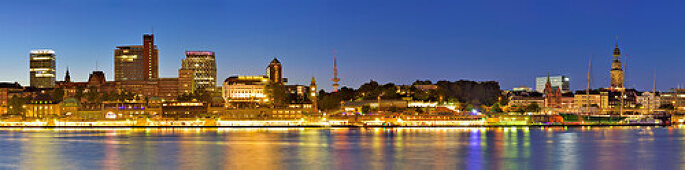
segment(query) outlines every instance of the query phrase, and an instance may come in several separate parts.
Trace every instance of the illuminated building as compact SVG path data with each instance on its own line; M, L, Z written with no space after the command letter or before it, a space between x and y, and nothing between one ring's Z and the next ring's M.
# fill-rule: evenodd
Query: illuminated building
M194 71L189 69L179 69L179 85L178 85L180 95L181 94L189 94L193 93L194 89Z
M0 83L0 114L6 114L7 112L9 99L13 96L19 94L23 91L23 87L18 83L16 82L12 83L8 82L4 82Z
M537 92L544 93L544 91L547 81L548 77L553 88L559 88L563 94L570 91L570 78L566 76L562 75L557 75L559 76L550 76L536 77L536 80L535 89Z
M203 117L208 116L208 106L206 103L198 102L172 102L170 103L164 103L162 106L162 117L167 118L199 118Z
M284 79L282 75L282 66L280 62L274 57L274 58L267 67L266 70L266 75L269 79L270 81L274 83L283 84L284 80Z
M157 81L116 81L116 89L120 92L127 92L136 94L139 98L142 98L156 96L159 94L158 91L158 86L159 82Z
M55 118L61 116L60 101L54 99L48 95L44 94L40 94L35 97L28 103L24 105L25 109L24 117L29 118Z
M672 89L669 91L661 93L661 101L662 105L669 104L671 104L674 108L675 110L680 112L685 111L685 89L679 88L675 88L677 89Z
M575 107L579 108L583 108L590 107L599 108L603 109L608 108L608 93L606 92L600 92L594 91L589 94L584 93L576 93L574 97L574 103Z
M269 101L264 91L265 85L269 84L269 78L266 76L233 76L226 79L223 85L222 96L226 102L226 106L231 107L241 107L245 106L254 107L259 104L263 104Z
M545 101L545 98L540 96L511 96L509 100L508 107L523 107L527 106L531 104L543 105Z
M618 46L618 42L617 40L613 53L612 68L610 72L610 86L611 90L616 91L623 91L624 89L624 73L622 69L622 64L620 60L621 58L621 54Z
M37 88L53 88L55 84L56 68L56 58L54 50L44 49L42 50L34 50L30 51L30 86Z
M143 37L143 45L119 46L114 50L114 59L115 81L139 81L153 79L158 77L158 50L154 42L154 35L150 34L145 34Z
M518 92L530 92L534 91L530 88L525 86L520 86L522 87L516 87L511 90L511 91Z
M179 94L179 78L159 78L157 79L158 83L158 94L157 96L164 100L168 101L172 100L176 100Z
M184 86L189 86L192 88L191 93L198 89L201 89L209 91L214 91L216 87L216 83L217 71L215 59L215 53L210 51L186 51L186 58L182 62L182 67L179 71L179 77L183 76L185 78L191 76L192 84L188 82L184 82ZM186 94L188 90L185 89L183 90ZM183 73L185 75L180 75Z
M650 92L644 92L640 94L642 95L637 96L636 100L638 101L636 102L642 106L642 108L654 110L654 109L658 109L661 105L661 98L658 94Z

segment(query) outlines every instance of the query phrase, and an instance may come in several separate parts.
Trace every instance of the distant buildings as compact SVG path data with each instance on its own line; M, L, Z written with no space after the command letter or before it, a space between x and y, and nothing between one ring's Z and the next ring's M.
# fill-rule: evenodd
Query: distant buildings
M154 42L154 35L150 34L145 34L143 37L143 45L119 46L114 50L114 61L115 81L140 81L158 78L158 50Z
M41 50L34 50L30 51L30 86L37 88L53 88L55 84L56 61L55 52L52 50L46 49Z
M216 87L217 71L216 63L215 58L215 53L210 51L186 51L186 58L182 62L182 66L179 71L180 88L182 93L191 93L199 89L210 91L214 91Z
M591 93L576 93L574 97L574 103L576 108L597 108L604 109L608 108L608 99L609 97L607 92L593 91L589 92Z
M544 93L544 90L546 86L547 80L549 78L552 87L555 88L559 88L563 94L570 91L570 78L566 76L562 75L557 75L559 76L550 76L536 77L536 83L535 90L540 93Z

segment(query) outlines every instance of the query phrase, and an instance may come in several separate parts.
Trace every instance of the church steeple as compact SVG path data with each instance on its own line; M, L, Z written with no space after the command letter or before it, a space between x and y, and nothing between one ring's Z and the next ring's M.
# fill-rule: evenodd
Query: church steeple
M618 36L616 39L615 48L612 55L613 59L610 72L610 88L613 90L618 91L622 91L624 88L624 74L621 61L621 53L618 44Z
M70 74L69 69L67 66L65 77L64 80L66 82L71 82Z
M615 48L613 52L613 55L616 59L616 57L620 57L621 53L620 55L620 50L618 44L618 38L617 36L615 44Z

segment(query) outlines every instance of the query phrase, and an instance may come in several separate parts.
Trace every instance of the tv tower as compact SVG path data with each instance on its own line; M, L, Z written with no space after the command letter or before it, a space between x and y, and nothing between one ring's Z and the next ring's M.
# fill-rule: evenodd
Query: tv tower
M334 67L333 72L334 70L333 76L334 77L330 80L334 82L333 83L332 85L334 89L334 92L337 92L338 90L339 85L338 83L340 80L340 78L338 78L337 63L337 52L338 51L334 50Z

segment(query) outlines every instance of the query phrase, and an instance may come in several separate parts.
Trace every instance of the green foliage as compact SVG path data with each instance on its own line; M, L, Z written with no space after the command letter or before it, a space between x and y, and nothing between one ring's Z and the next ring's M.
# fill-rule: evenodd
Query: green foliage
M284 85L279 83L269 83L265 88L265 94L268 96L269 100L273 107L286 107L289 103L290 99L288 95L288 93Z
M496 103L492 105L490 109L490 112L495 113L501 113L502 111L501 107L499 103Z
M210 103L212 99L212 93L203 89L199 89L192 93L186 93L182 94L177 97L177 100L183 102L201 102Z
M662 104L659 108L659 109L672 110L676 107L673 106L673 104L669 103L665 104Z
M25 104L31 101L32 97L26 97L16 96L12 96L8 101L8 114L12 114L17 115L22 113L26 110L23 108L24 104Z
M525 107L525 112L537 112L541 111L541 107L536 103L532 103Z
M55 99L60 100L60 101L64 99L65 92L64 89L60 88L57 88L52 91L51 96Z
M369 114L371 109L370 106L366 105L365 105L361 107L361 112L365 114Z
M429 80L427 80L421 81L422 80L417 80L411 85L430 85L434 84Z

